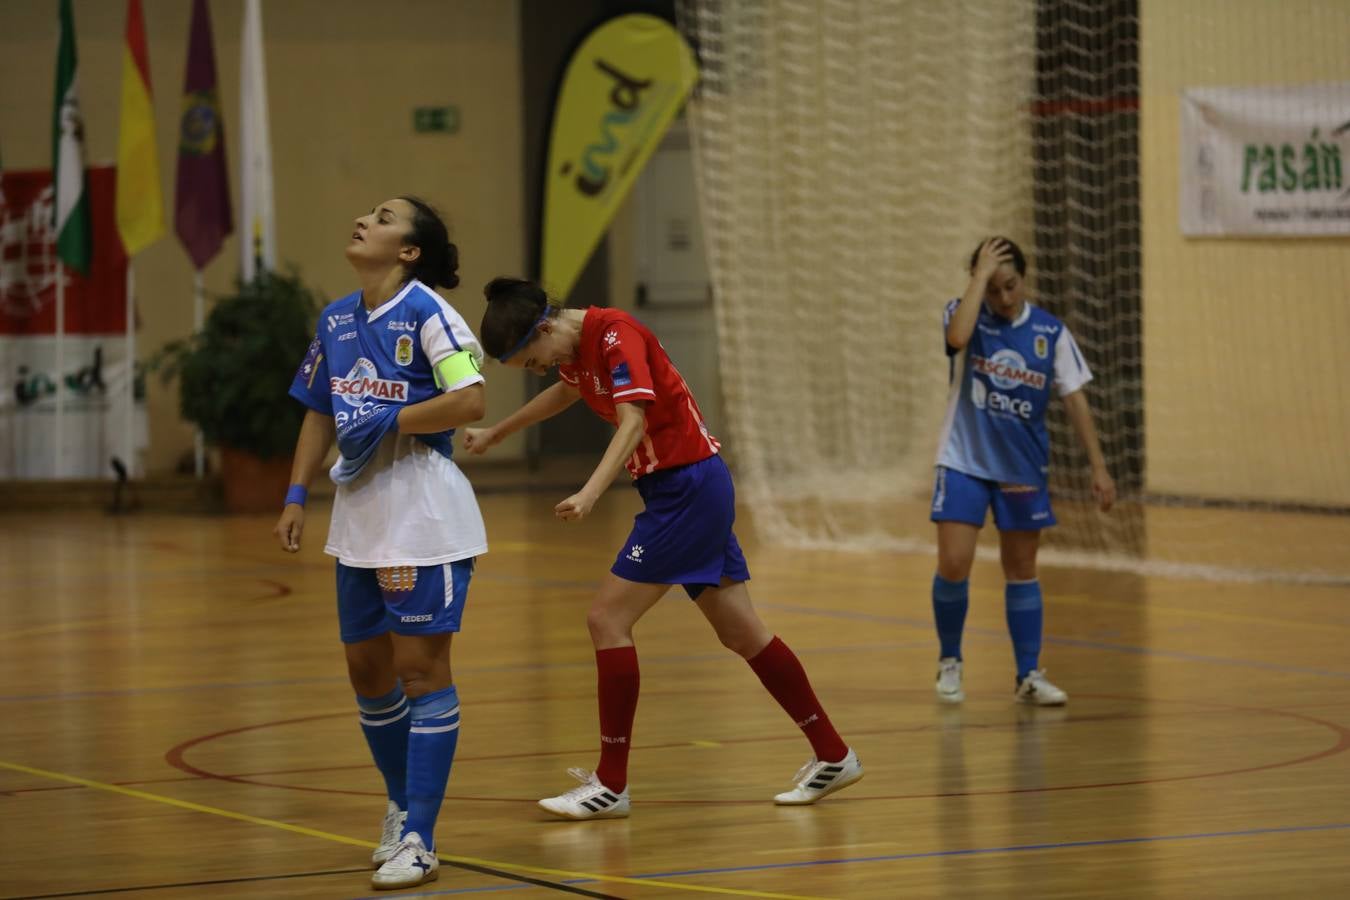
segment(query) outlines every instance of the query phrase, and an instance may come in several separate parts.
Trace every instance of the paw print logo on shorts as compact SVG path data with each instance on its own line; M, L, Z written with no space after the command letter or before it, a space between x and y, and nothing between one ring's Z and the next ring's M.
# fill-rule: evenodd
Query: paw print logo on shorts
M603 339L607 348L611 348L619 344L619 337L616 330L611 330L606 332Z
M643 545L635 544L630 549L627 559L636 562L642 562L642 558L644 551Z

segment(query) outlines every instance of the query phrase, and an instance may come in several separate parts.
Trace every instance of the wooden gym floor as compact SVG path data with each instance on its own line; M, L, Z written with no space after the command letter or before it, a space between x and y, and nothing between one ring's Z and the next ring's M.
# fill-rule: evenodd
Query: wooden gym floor
M1043 664L1072 697L1066 709L1025 709L1011 703L1011 656L1003 623L1001 578L994 564L977 562L965 647L968 701L959 708L938 706L931 691L936 647L929 612L930 556L788 552L746 544L760 614L801 656L827 709L868 770L864 781L812 808L775 808L770 801L809 756L809 747L740 660L723 650L682 593L671 593L638 627L644 689L636 723L630 819L576 824L547 818L533 801L571 786L567 766L594 766L596 740L593 659L583 620L590 593L626 533L637 498L617 489L582 524L553 521L554 491L483 496L493 550L481 560L453 657L465 723L437 837L445 861L439 882L394 896L468 895L650 897L1350 897L1350 586L1220 583L1043 567L1048 612ZM335 632L332 562L321 553L329 508L316 504L302 554L282 555L269 533L273 517L105 516L94 512L0 516L0 898L354 898L371 896L365 865L383 810L382 789L359 732Z

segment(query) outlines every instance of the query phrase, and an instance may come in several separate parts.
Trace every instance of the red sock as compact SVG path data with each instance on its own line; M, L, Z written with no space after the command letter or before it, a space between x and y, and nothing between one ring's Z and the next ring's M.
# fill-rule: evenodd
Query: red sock
M818 761L839 762L847 755L848 748L832 725L814 693L804 669L790 648L775 636L768 645L747 662L765 687L802 730L810 742Z
M621 792L627 787L627 766L633 723L639 694L640 678L636 647L621 647L596 651L601 747L600 761L595 772L599 780L612 791Z

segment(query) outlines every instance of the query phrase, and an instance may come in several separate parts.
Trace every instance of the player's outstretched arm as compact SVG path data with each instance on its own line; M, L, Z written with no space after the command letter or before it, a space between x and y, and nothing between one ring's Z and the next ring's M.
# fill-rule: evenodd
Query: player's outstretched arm
M616 408L618 427L601 460L583 488L578 492L559 503L555 508L555 515L565 520L581 519L590 512L595 503L622 470L642 439L645 431L645 402L617 403Z
M480 420L486 412L485 388L480 381L421 402L404 407L398 414L398 431L402 434L430 434L442 432Z
M976 264L967 287L948 323L946 339L949 346L959 351L968 344L974 331L989 280L1003 263L1011 262L1013 258L1006 241L999 238L991 238L982 244L977 255Z
M329 451L335 436L335 426L333 418L310 409L305 415L297 441L289 484L307 487ZM282 549L293 553L299 551L304 524L304 507L297 503L286 503L274 529Z
M1107 468L1085 392L1078 390L1064 397L1067 412L1074 429L1089 458L1092 472L1092 488L1094 496L1103 511L1109 511L1116 499L1116 490L1114 481Z
M559 381L538 394L510 416L493 426L480 429L466 429L465 450L475 454L483 454L490 448L517 431L558 414L567 409L580 398L580 391L565 382Z

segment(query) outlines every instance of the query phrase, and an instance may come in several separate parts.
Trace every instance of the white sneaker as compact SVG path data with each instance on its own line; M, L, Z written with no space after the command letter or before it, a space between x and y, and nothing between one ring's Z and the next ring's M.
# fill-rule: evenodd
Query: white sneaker
M428 851L421 837L415 832L409 832L392 855L372 876L371 883L374 889L389 890L416 886L438 879L439 861L433 852Z
M1064 691L1047 680L1042 669L1037 669L1032 671L1018 683L1015 695L1016 702L1021 703L1042 706L1061 706L1066 704L1068 697Z
M935 690L940 701L947 703L961 703L964 699L964 694L962 686L962 661L955 657L944 657L939 660L939 666L935 686Z
M568 773L582 783L580 787L575 788L555 797L538 800L538 805L545 810L560 817L578 820L627 817L630 812L630 798L627 788L621 792L612 791L600 782L594 773L580 768L569 768Z
M388 803L386 814L383 821L381 837L379 845L372 854L372 866L378 868L394 854L401 842L401 836L408 812L399 809L397 805L391 799Z
M838 762L823 762L813 758L800 769L794 778L796 785L792 790L776 795L773 802L779 805L807 805L860 780L864 773L857 755L850 748L844 759Z

